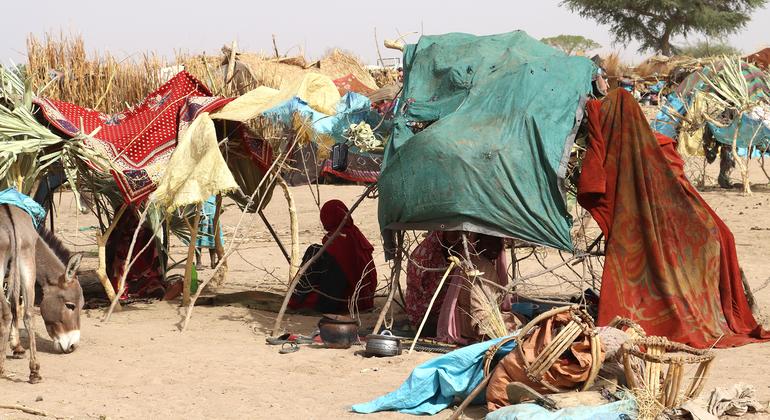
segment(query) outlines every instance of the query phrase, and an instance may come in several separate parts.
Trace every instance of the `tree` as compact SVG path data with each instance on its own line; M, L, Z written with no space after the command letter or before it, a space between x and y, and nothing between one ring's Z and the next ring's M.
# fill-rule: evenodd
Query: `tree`
M541 41L561 50L570 55L579 51L586 51L595 49L602 46L593 40L577 35L566 35L562 34L554 37L542 38Z
M743 53L739 49L724 42L713 42L713 43L706 39L707 40L701 40L693 44L681 47L678 49L678 53L695 58L701 58L717 56L739 56Z
M659 51L665 55L671 55L673 48L671 41L673 36L681 36L686 37L690 34L697 33L712 37L722 37L736 32L747 24L750 20L751 13L765 4L767 0L731 0L727 1L717 0L563 0L560 4L583 17L593 19L602 24L609 25L614 38L614 42L623 44L633 40L642 42L638 52L651 51Z

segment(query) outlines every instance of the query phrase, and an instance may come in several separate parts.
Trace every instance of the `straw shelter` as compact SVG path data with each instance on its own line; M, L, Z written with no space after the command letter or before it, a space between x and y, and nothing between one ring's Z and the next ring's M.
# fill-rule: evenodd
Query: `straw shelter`
M257 87L262 86L279 89L284 85L302 77L305 73L317 73L327 76L333 80L342 78L351 75L365 86L372 90L378 89L379 87L372 76L362 63L355 57L335 48L318 61L308 61L304 56L284 57L269 57L252 53L236 52L233 76L235 80L237 93L242 94ZM223 66L229 66L232 55L232 48L223 46Z

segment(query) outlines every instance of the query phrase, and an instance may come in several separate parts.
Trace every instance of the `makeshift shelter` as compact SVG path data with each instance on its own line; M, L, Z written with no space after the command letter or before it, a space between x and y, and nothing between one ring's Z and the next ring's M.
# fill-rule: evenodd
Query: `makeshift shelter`
M360 90L375 90L379 87L369 72L357 58L335 49L316 62L308 62L304 56L288 57L267 57L260 55L248 53L236 52L233 74L229 76L235 79L237 93L242 94L260 86L264 86L276 89L282 89L285 83L290 83L308 73L320 74L328 77L333 80L337 80L339 84L352 84L358 89L351 89L363 94ZM223 47L223 66L229 66L232 53L229 47Z
M724 125L719 125L714 122L724 110L725 106L717 107L713 106L707 107L698 104L703 98L702 94L714 91L705 79L710 74L723 71L724 64L717 63L697 70L684 79L667 98L667 103L658 113L652 123L653 130L677 140L682 133L681 130L683 122L687 125L684 129L696 128L706 122L703 117L703 113L710 113L712 117L709 126L714 134L717 141L723 144L732 144L734 128L730 130L724 126L735 126L737 120L721 118ZM762 70L749 63L741 61L741 71L747 86L747 92L750 98L770 97L770 87L767 76ZM683 154L699 149L701 139L686 132L684 142L680 141L679 152ZM751 136L748 132L748 127L745 123L738 140L738 147L746 147ZM698 120L701 124L687 124L688 120ZM761 135L754 144L760 144L765 137ZM750 114L744 117L751 119ZM692 145L693 141L699 144Z
M410 229L425 230L463 230L515 238L564 250L573 250L569 234L571 223L564 197L564 182L569 154L582 113L582 103L590 92L594 64L585 57L571 57L518 31L506 34L480 37L464 34L421 37L417 45L407 45L404 54L404 86L400 107L394 119L393 134L385 149L382 170L378 184L380 193L379 216L381 229L389 248L394 244L393 231Z

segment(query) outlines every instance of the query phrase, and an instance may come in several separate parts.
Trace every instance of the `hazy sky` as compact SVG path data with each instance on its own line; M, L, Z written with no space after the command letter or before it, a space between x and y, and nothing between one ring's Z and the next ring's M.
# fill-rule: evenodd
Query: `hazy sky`
M558 6L558 0L456 1L427 0L347 1L334 0L320 1L294 0L261 1L231 0L227 1L131 0L117 1L91 0L39 0L6 2L2 6L4 18L0 28L0 60L4 63L25 61L25 38L30 32L41 38L46 32L82 34L88 51L107 49L119 58L151 51L170 57L177 50L193 53L204 52L218 54L220 47L236 39L241 49L257 51L272 51L271 35L275 33L280 53L285 53L291 48L304 48L308 56L317 57L330 47L338 47L354 52L369 63L374 63L377 56L373 34L375 26L380 40L414 32L432 34L451 32L467 32L477 34L489 34L521 29L538 38L566 33L584 35L602 44L604 51L619 50L627 60L640 61L634 46L612 45L606 28L581 18ZM770 43L770 5L754 15L753 20L744 31L728 39L731 43L748 53ZM405 38L408 42L416 42L417 34ZM394 52L383 49L383 56L394 56Z

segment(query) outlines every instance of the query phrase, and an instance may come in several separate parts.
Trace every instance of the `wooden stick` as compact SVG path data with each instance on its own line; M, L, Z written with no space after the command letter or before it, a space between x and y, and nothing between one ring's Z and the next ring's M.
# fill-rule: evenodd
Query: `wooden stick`
M345 215L335 231L329 236L325 242L319 249L314 256L301 266L291 281L274 324L271 334L274 334L280 330L281 323L292 294L302 276L310 267L316 261L320 258L328 247L341 233L342 229L350 218L351 214L360 204L369 193L376 188L376 184L371 184L352 206Z
M262 211L260 210L258 214L268 230L271 235L278 245L280 250L286 259L287 263L291 264L291 259L289 254L284 245L280 239L272 226Z
M217 194L215 203L215 212L213 221L214 225L214 236L215 252L217 256L217 261L224 259L221 269L215 273L216 278L215 285L219 286L224 283L228 268L222 241L221 222L220 224L223 205L222 196L221 194Z
M236 63L235 63L237 51L237 44L235 40L232 41L230 55L228 62L227 69L224 82L223 90L231 83L234 78L234 72Z
M44 411L29 407L21 405L15 404L0 404L0 409L13 410L21 411L28 414L46 417L50 416Z
M183 285L183 296L182 305L187 306L190 304L192 273L193 266L195 262L196 243L201 215L201 204L197 204L195 207L195 213L191 229L190 242L189 240L188 249Z
M397 287L396 285L400 282L400 275L402 266L403 242L403 231L399 231L397 241L397 249L393 267L390 278L391 285L387 299L380 313L373 329L374 334L378 333L385 319L387 312L392 304Z
M458 258L454 256L449 256L448 260L450 261L449 266L440 281L430 301L425 314L423 318L408 352L410 354L411 354L418 341L424 326L431 312L434 303L443 287L445 281L455 266L461 264Z
M275 176L285 162L292 150L292 146L288 149L286 154L280 153L278 157L274 160L248 199L244 208L249 209L254 203L254 198L260 191L267 191L275 185ZM191 318L195 303L202 293L207 285L213 280L217 272L222 266L225 260L237 249L235 240L232 240L226 250L224 258L218 262L213 270L213 275L199 283L198 289L192 297L184 317L179 325L181 333L185 331ZM236 238L241 225L243 221L248 213L243 211L233 232L233 238ZM261 208L267 195L262 194L255 208ZM265 186L264 190L261 187Z
M486 386L489 382L492 376L491 372L483 379L463 401L447 420L456 420L462 415L464 411L470 404L481 392Z
M295 202L287 183L279 174L276 178L277 183L282 189L287 202L290 220L291 242L291 253L289 275L289 279L293 279L299 269L300 262L299 237L299 229Z
M128 205L123 204L116 212L111 223L103 233L97 233L96 239L98 250L98 266L96 272L98 278L103 287L107 297L110 301L114 300L116 293L111 283L106 271L106 245L109 237L120 220Z
M102 320L103 323L109 320L118 303L120 296L124 293L126 286L126 280L130 267L133 263L131 258L137 240L138 234L141 229L144 222L149 211L150 206L146 205L145 209L141 213L128 250L124 264L121 276L118 282L118 290ZM137 259L141 255L141 251L137 256Z

